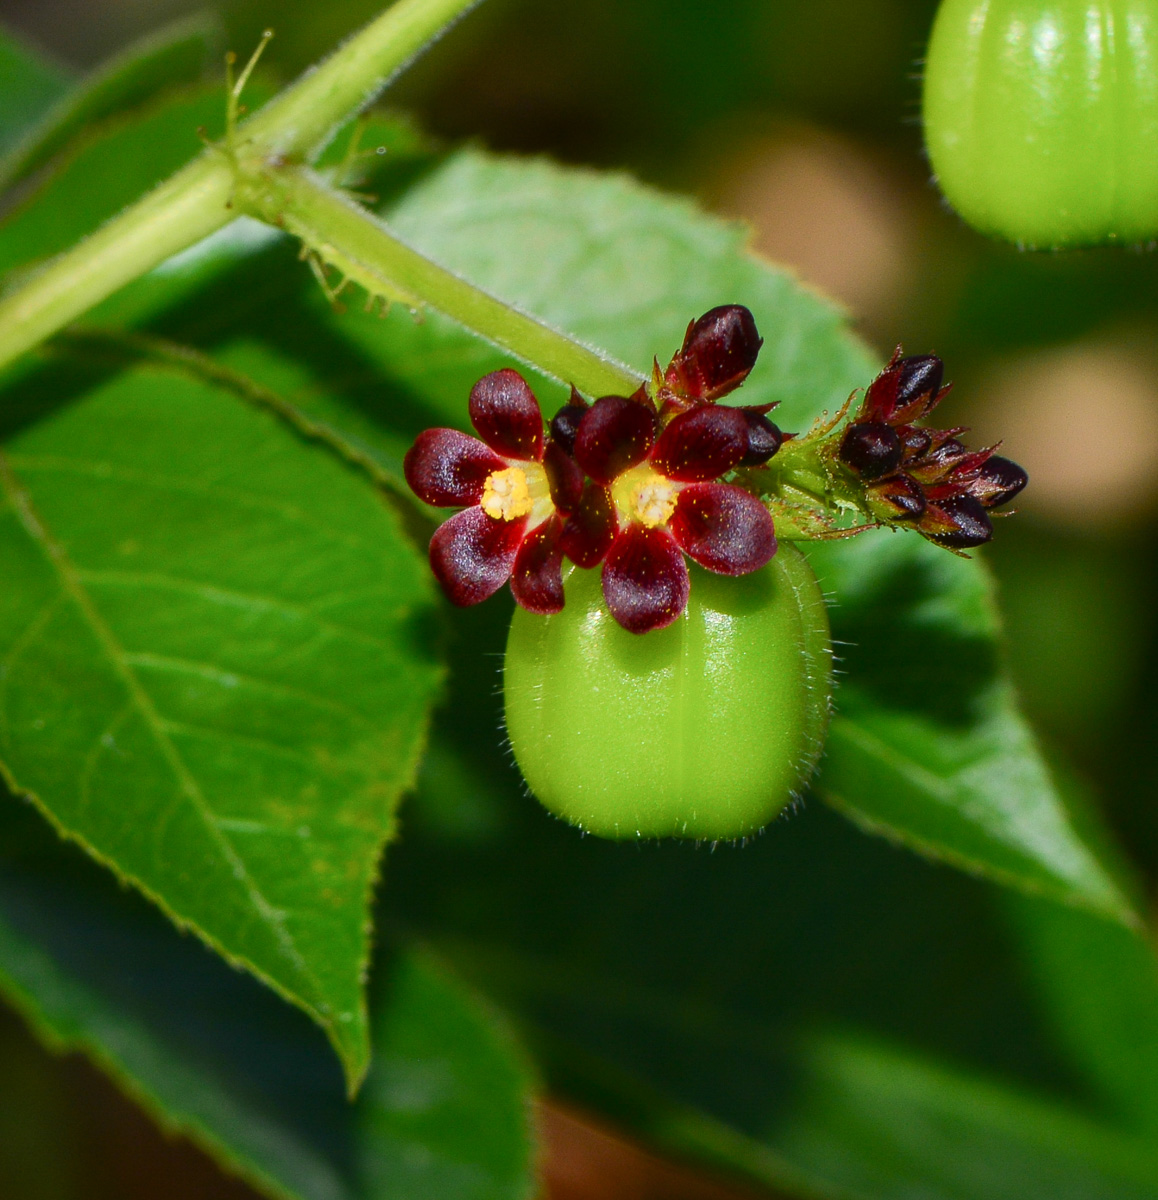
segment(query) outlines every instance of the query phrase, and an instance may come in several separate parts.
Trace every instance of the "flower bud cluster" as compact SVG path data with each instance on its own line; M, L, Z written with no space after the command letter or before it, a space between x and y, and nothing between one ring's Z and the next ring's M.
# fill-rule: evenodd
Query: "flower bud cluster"
M970 451L959 438L965 428L935 429L916 424L928 416L950 389L942 385L943 363L934 355L902 357L900 348L867 390L860 409L845 430L838 451L838 460L864 484L868 509L878 521L912 527L937 544L959 551L986 543L993 535L990 511L1009 502L1027 485L1027 474L1019 465L995 453L996 446Z

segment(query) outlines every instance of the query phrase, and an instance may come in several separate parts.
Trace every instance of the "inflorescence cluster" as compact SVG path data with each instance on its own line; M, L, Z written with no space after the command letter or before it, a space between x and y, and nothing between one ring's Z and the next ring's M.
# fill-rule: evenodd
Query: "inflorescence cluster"
M760 496L775 490L774 456L789 442L798 461L805 450L841 507L854 506L873 523L914 527L932 540L957 551L986 541L993 533L987 510L1010 500L1027 482L1022 469L988 449L970 453L957 438L962 429L934 430L915 425L943 398L942 363L933 356L903 359L898 353L867 390L861 408L836 443L836 422L802 439L783 434L766 416L773 405L735 406L716 403L744 383L763 344L748 309L727 304L690 323L679 353L632 396L604 396L590 403L575 391L546 428L538 401L522 375L508 368L481 378L469 395L469 416L478 438L444 427L423 432L405 457L405 475L413 491L428 504L462 509L437 529L430 543L430 565L449 598L458 605L476 604L509 583L516 602L533 613L552 614L564 607L563 559L588 569L601 565L603 597L617 622L635 634L661 629L679 618L687 603L691 579L684 555L708 570L735 577L767 565L778 549L772 515Z

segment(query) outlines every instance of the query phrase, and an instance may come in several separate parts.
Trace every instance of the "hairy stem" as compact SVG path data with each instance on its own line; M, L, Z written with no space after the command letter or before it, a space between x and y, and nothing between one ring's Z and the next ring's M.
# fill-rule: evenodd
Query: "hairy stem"
M124 285L233 220L237 214L228 207L234 184L234 172L222 155L200 157L141 200L0 299L0 368L39 344Z
M228 143L228 152L209 150L86 239L13 288L0 301L0 368L46 339L129 282L228 223L237 213L230 207L239 157L255 161L303 158L323 147L332 131L376 96L392 77L479 0L401 0L339 48L329 59L307 74L244 123Z
M408 246L381 221L305 167L269 168L238 183L237 202L244 210L295 235L315 259L338 270L343 285L347 280L361 286L371 295L417 307L427 304L527 363L593 397L609 393L631 394L644 379L631 369L487 293Z

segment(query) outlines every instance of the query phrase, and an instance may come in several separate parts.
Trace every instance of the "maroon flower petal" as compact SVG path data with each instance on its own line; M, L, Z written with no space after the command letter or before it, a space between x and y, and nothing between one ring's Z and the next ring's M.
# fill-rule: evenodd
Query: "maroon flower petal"
M562 522L558 515L553 515L525 536L515 558L510 580L511 591L517 603L526 610L541 615L548 615L561 611L564 606L564 593L562 575L562 552L560 546Z
M565 522L562 533L561 545L565 555L580 567L590 568L602 561L610 549L618 531L618 522L613 502L607 489L588 481L578 506Z
M685 609L690 589L690 580L683 554L671 535L664 529L632 524L617 537L604 564L602 574L602 590L609 609L618 623L630 632L640 634L666 627L675 621Z
M498 591L508 580L526 529L526 519L508 521L492 519L480 508L474 507L452 516L436 530L431 540L429 554L432 571L452 603L461 606L475 605Z
M748 452L748 422L742 410L734 407L709 405L691 410L673 419L660 436L650 456L650 465L670 479L681 482L707 482L738 466Z
M583 417L576 436L574 454L576 460L587 475L599 485L608 485L620 474L643 461L654 442L655 415L644 405L634 400L618 396L606 396L597 400Z
M582 495L585 479L581 468L564 448L552 439L548 443L544 454L543 463L548 480L552 501L556 509L566 514L575 510L579 505Z
M438 428L423 431L404 458L404 473L410 488L427 504L444 507L474 505L482 499L486 478L492 473L506 469L509 465L478 439L453 429Z
M690 485L680 492L669 527L679 546L698 564L722 575L742 575L757 570L769 562L777 550L773 521L769 511L757 498L737 487L714 482Z
M523 460L541 461L543 450L543 420L539 404L528 384L517 371L507 368L487 374L474 385L469 396L469 413L472 424L486 443L498 453Z

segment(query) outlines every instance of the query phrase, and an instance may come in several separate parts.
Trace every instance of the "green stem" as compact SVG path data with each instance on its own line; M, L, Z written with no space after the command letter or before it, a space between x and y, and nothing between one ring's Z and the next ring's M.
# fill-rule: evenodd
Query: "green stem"
M532 366L592 396L633 393L644 379L631 369L483 291L406 244L381 221L305 167L269 168L238 183L237 202L248 212L299 237L310 254L341 272L344 281L356 283L371 295L417 307L427 304Z
M234 184L234 171L222 155L200 157L151 193L0 299L0 368L55 333L127 283L233 220L237 214L228 207Z
M237 213L230 206L237 168L226 153L211 148L156 189L0 299L0 368L46 339L129 282L228 223ZM287 89L242 125L229 145L250 159L299 158L322 147L332 131L361 108L426 45L479 0L401 0L338 49L328 60Z

